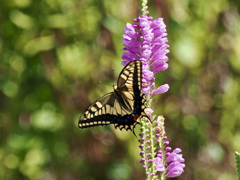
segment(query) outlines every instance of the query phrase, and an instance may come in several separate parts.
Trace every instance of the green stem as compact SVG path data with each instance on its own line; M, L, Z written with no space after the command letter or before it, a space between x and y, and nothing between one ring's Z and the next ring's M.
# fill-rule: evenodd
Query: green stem
M147 5L148 1L146 0L141 0L140 3L141 3L140 7L141 9L140 10L140 14L147 16L145 15L147 15L147 11L148 7Z
M238 179L240 180L240 153L236 152L235 153L236 159L236 163L238 175Z
M154 144L154 135L152 123L149 129L150 141L150 148L151 146L150 151L151 155L151 159L155 160L155 153L156 155ZM154 162L149 165L151 165L150 168L151 166L150 170L149 179L153 180L157 179L157 176L153 176L150 174L155 173L155 175L157 171L155 169L156 165Z

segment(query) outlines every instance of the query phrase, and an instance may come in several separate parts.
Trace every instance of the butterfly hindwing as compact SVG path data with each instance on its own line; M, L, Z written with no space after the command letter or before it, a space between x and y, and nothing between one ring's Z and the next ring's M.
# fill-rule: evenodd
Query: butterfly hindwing
M121 102L119 102L119 98L112 92L102 97L92 104L84 113L80 118L79 125L80 128L84 128L92 126L104 125L113 124L113 116L118 116L127 115L127 114L126 110L125 112L121 104Z
M114 91L102 97L93 103L84 113L80 118L79 123L79 128L87 128L87 127L103 125L114 124L115 128L130 130L134 131L134 127L138 124L137 119L143 115L144 115L145 103L145 95L141 92L142 86L142 61L132 61L124 67L120 74L117 82L117 86L114 86Z

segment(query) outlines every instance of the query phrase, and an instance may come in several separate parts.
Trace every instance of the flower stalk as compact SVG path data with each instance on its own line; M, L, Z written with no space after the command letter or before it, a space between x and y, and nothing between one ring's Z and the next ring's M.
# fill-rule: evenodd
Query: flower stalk
M236 164L238 176L238 179L240 180L240 153L236 151L235 154L236 160Z
M164 93L168 91L170 85L166 84L156 87L155 84L155 74L165 70L168 68L168 57L165 55L169 52L168 48L169 48L166 30L166 26L163 21L163 18L154 19L149 15L147 4L147 0L142 0L141 5L141 16L133 20L135 24L127 23L126 28L125 28L122 42L123 42L125 52L122 55L122 64L125 65L132 61L137 60L142 61L142 91L146 96L146 104L145 113L148 117L142 117L140 121L140 127L139 142L140 154L141 158L140 163L141 163L146 174L147 180L162 179L176 177L182 174L185 164L181 154L181 149L177 148L172 151L172 148L168 145L170 144L165 134L164 119L162 116L152 116L155 108L153 105L155 95Z

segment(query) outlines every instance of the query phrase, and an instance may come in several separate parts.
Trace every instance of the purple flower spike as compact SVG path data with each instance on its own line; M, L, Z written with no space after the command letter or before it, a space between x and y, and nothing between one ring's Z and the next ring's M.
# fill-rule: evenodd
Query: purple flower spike
M155 20L151 17L143 15L138 18L139 19L134 19L134 22L139 24L130 24L129 22L124 30L125 34L123 36L123 40L122 40L124 47L125 52L121 55L123 60L122 64L125 65L131 61L136 60L141 60L143 63L143 75L142 80L143 84L142 91L147 94L149 93L154 95L167 92L170 87L166 84L161 86L157 88L155 88L154 78L154 74L164 70L168 68L168 63L167 65L168 57L165 55L170 51L167 49L170 45L166 44L168 42L166 30L166 26L164 23L162 17ZM135 30L139 28L139 31ZM148 113L151 114L151 112Z
M134 24L127 23L124 33L122 42L124 47L122 57L122 64L125 65L134 60L140 60L142 63L142 86L141 90L146 96L146 104L147 108L143 109L146 116L153 122L151 126L148 121L143 119L141 131L145 131L140 134L140 143L143 143L138 147L141 149L140 154L142 158L140 162L144 162L143 169L144 167L148 180L150 180L150 176L156 176L155 172L160 171L162 175L166 175L168 177L177 177L182 173L185 166L184 161L185 161L180 153L181 149L177 148L171 152L172 148L167 146L169 145L169 141L164 141L168 138L165 136L164 118L159 116L157 119L152 115L155 108L151 105L154 101L153 96L159 94L166 93L169 89L169 84L164 84L158 87L155 86L155 74L165 70L168 68L168 58L166 55L169 51L168 39L167 37L166 26L163 21L163 17L153 20L154 17L148 16L147 6L145 1L143 1L142 8L142 15L135 19L134 20ZM148 134L154 132L153 136ZM160 151L165 148L164 152Z

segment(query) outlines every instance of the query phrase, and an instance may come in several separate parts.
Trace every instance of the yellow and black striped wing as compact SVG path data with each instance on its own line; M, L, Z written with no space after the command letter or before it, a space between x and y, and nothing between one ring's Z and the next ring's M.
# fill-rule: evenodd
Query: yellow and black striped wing
M94 126L103 125L114 124L115 128L119 128L121 131L124 127L125 130L131 129L134 133L134 127L138 124L137 119L143 115L145 115L144 111L145 107L145 97L141 90L142 88L142 61L132 61L124 67L120 74L117 82L117 86L114 86L114 92L108 94L102 97L95 102L84 112L80 118L79 123L79 128L85 128Z
M128 107L130 111L132 111L134 114L141 109L144 110L145 108L145 96L142 92L142 62L140 61L133 61L124 67L124 68L121 72L118 79L117 83L117 87L114 91L121 96ZM139 116L143 113L138 112Z
M80 118L79 123L79 128L87 128L87 127L103 125L114 124L115 128L119 127L120 130L124 128L124 129L128 130L129 129L133 130L134 126L138 123L135 121L131 121L130 114L131 116L131 112L130 112L124 108L122 100L113 92L102 97L92 104L84 113Z

